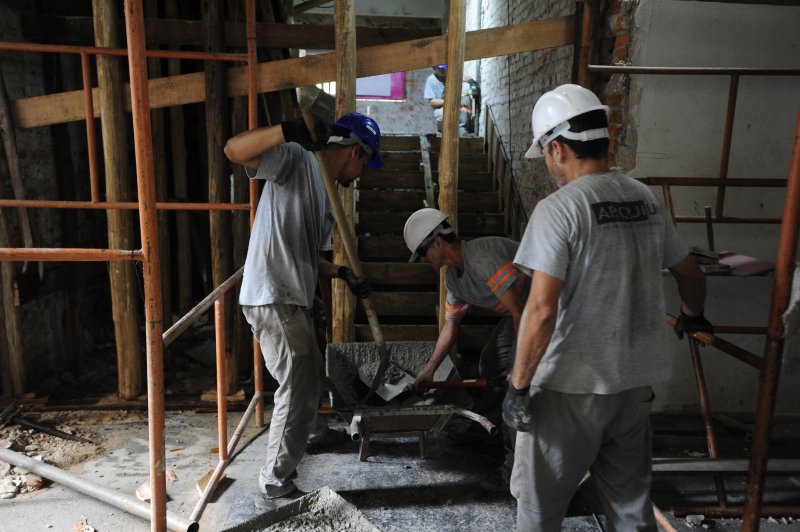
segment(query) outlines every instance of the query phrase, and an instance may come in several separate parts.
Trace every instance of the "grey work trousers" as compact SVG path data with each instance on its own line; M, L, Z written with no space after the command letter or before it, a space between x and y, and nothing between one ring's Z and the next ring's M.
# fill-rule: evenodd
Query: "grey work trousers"
M267 369L279 384L274 396L274 406L268 435L266 461L260 472L259 478L260 488L270 498L279 497L295 490L294 480L297 476L296 468L305 452L309 435L317 422L317 418L322 360L317 344L310 310L296 305L272 304L260 306L242 306L243 312L261 348Z
M517 532L558 532L570 502L586 472L590 472L607 518L609 531L657 531L650 497L652 448L649 415L654 395L650 386L641 387L610 395L584 394L566 394L531 386L530 410L533 428L528 432L518 432L515 449L515 462L511 480L511 493L518 501Z

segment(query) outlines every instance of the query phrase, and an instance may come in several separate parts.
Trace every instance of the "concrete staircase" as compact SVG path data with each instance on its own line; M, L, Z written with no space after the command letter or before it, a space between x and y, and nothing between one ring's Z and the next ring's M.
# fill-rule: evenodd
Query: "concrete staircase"
M372 298L386 341L413 340L433 340L437 339L438 276L428 264L407 264L409 253L402 236L403 225L412 212L425 206L426 186L420 136L383 136L381 145L385 167L380 170L366 170L359 181L356 226L360 258L375 287ZM483 138L460 138L459 154L459 235L467 239L489 235L503 235L503 215L499 205L499 197L488 169ZM477 376L477 357L498 318L474 308L462 324L459 342L462 375ZM438 173L437 164L441 139L430 135L423 144L430 144L429 156L434 197L438 198ZM360 304L356 317L356 341L372 341L372 335Z

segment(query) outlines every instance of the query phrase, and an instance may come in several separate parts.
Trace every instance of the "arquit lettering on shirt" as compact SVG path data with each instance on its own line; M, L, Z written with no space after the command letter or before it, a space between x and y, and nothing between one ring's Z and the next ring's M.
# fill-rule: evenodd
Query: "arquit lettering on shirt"
M598 225L610 223L631 222L637 222L649 220L649 215L656 213L655 205L646 205L643 200L628 202L601 202L592 204L591 207Z

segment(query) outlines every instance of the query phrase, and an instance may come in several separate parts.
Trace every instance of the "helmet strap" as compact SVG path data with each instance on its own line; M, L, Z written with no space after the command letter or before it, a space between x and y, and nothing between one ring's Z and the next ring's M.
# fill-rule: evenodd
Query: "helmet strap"
M557 137L561 136L567 139L585 142L602 138L608 138L609 135L607 127L588 130L580 132L574 132L569 130L570 125L567 120L558 125L540 139L539 142L542 147L548 144Z

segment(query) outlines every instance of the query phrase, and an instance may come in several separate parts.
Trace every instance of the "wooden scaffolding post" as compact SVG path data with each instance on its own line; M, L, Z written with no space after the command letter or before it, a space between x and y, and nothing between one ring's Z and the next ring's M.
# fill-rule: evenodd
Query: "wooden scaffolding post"
M128 170L129 166L127 128L123 103L123 83L121 76L119 58L106 55L97 55L97 72L107 201L130 201L132 185ZM134 399L140 394L143 387L143 375L140 354L140 342L135 309L139 308L139 294L134 263L115 261L108 264L111 287L112 307L117 354L118 394L125 399ZM95 43L101 47L117 47L119 42L115 4L102 0L93 0ZM132 249L134 245L132 214L125 210L107 210L108 247L112 249Z
M465 44L466 0L450 0L446 55L447 59L447 72L445 86L441 147L438 164L440 189L439 200L439 210L450 216L448 220L456 234L458 230L458 197L459 123L461 92ZM439 325L440 331L444 324L446 297L445 282L446 268L442 268L440 273L439 294Z
M228 111L226 90L227 76L227 66L222 61L206 61L204 66L205 76L205 122L208 168L209 201L213 203L230 202L230 167L223 151L224 146L230 135L230 117ZM210 213L210 230L213 288L217 287L233 274L231 216L230 212L215 211ZM202 3L205 7L203 15L205 31L205 52L222 52L224 47L224 17L223 0L208 0ZM228 380L226 390L230 393L235 391L238 375L238 357L228 349L226 360ZM231 319L226 317L225 329L226 341L225 345L230 345ZM233 305L233 293L227 293L224 297L227 305Z
M356 61L355 0L340 0L335 3L334 16L334 24L337 62L338 66L336 73L336 108L335 113L337 118L347 113L355 111ZM356 303L353 295L341 279L333 279L332 299L333 305L332 333L333 343L353 342L355 329L354 322ZM333 251L333 262L339 264L348 264L346 251L340 233L346 231L354 235L355 201L352 187L339 187L338 192L347 224L336 225Z
M165 481L164 402L163 330L162 317L161 284L156 202L146 57L145 52L144 19L141 2L137 0L125 0L124 6L128 48L132 111L139 208L139 215L142 244L145 303L145 324L147 365L147 388L150 466L151 510L151 531L156 532L166 531L166 485Z

